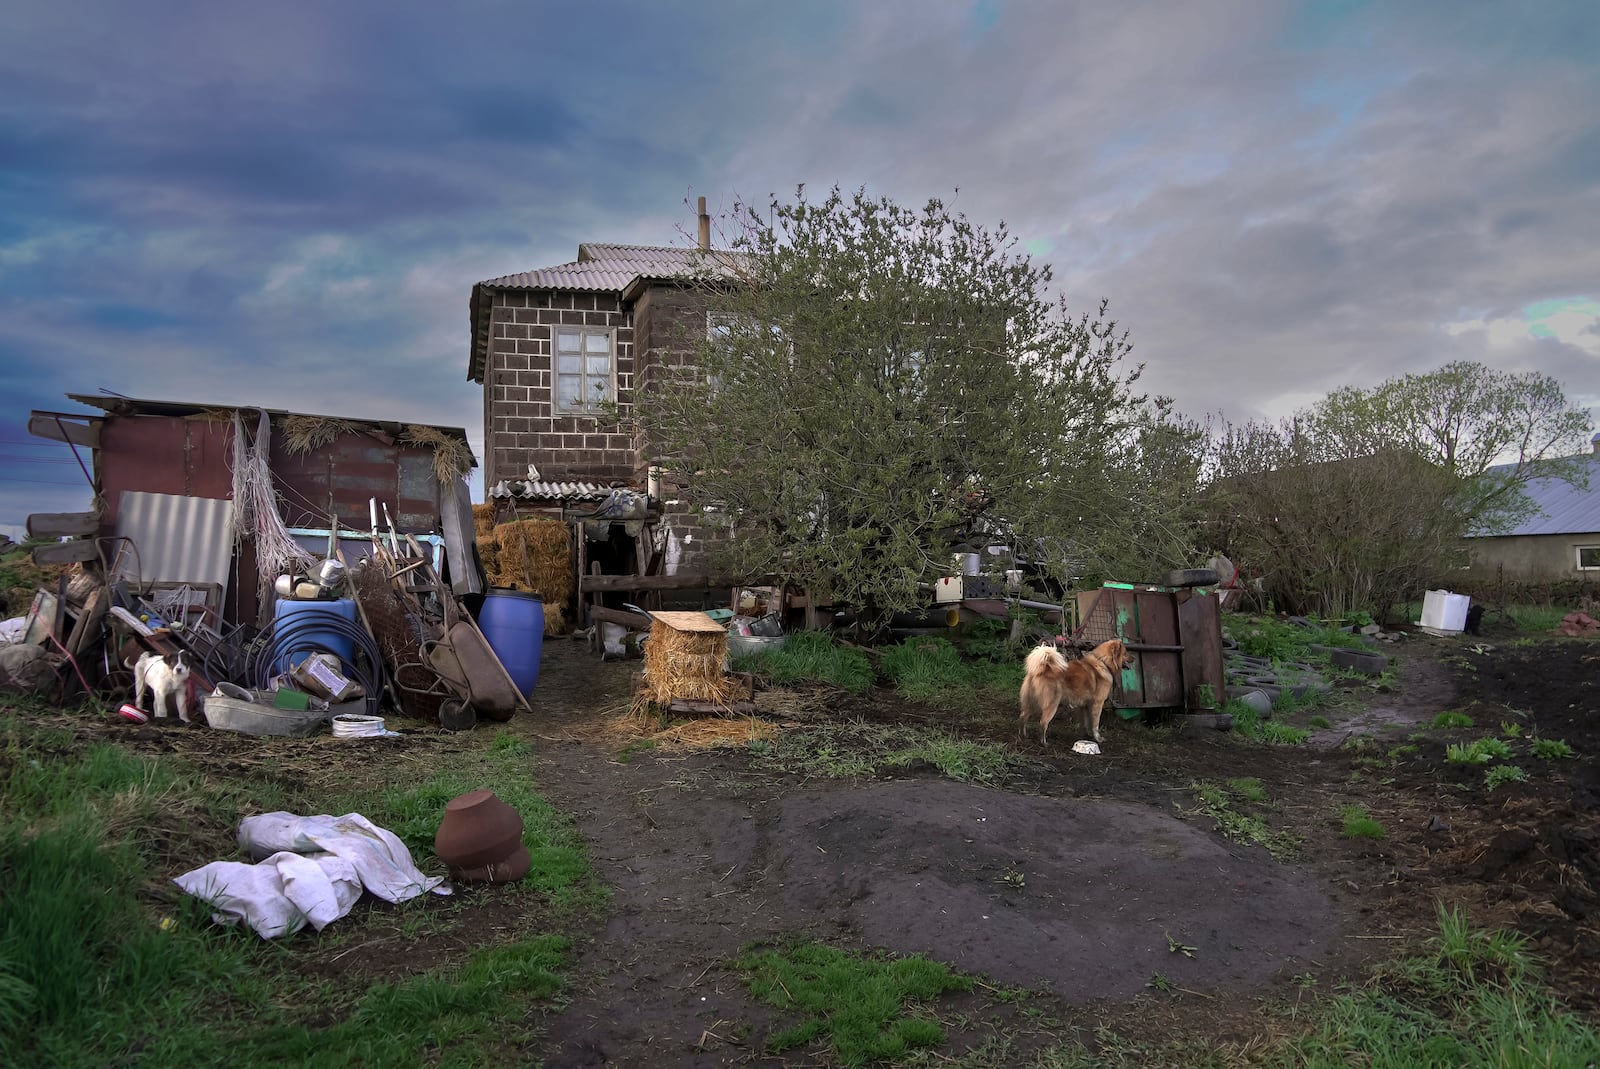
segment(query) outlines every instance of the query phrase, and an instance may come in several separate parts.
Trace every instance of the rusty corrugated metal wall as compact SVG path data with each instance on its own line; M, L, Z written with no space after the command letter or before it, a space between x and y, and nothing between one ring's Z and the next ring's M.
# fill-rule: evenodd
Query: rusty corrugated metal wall
M328 528L330 500L340 527L356 530L369 529L369 498L387 503L397 526L405 533L438 532L443 489L434 475L434 451L424 446L401 443L377 432L351 432L308 454L289 454L275 426L268 458L287 527ZM109 413L100 419L100 444L96 454L96 486L103 499L102 534L115 533L118 507L123 490L222 499L232 498L233 422L226 420L148 414L128 415ZM247 545L235 567L227 615L230 619L253 620L256 612L254 556Z

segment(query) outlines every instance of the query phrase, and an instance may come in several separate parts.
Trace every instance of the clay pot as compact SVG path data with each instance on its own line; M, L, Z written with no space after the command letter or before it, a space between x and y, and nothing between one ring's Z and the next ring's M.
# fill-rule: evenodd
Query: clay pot
M518 812L487 789L480 789L461 795L447 803L445 813L435 837L435 853L456 876L467 870L478 870L490 866L503 866L522 846L523 820Z
M531 855L526 846L519 846L506 860L477 868L457 870L453 872L454 877L463 881L492 882L501 883L517 881L525 877L531 868Z

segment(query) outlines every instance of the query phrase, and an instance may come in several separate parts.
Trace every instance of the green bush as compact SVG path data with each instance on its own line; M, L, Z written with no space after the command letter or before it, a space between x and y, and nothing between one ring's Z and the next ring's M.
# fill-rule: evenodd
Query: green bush
M1485 775L1485 782L1486 788L1491 790L1507 782L1525 782L1528 778L1527 773L1519 767L1514 765L1500 765L1487 771Z
M1531 751L1534 756L1543 759L1567 759L1575 757L1575 751L1568 743L1563 740L1536 738L1531 743Z

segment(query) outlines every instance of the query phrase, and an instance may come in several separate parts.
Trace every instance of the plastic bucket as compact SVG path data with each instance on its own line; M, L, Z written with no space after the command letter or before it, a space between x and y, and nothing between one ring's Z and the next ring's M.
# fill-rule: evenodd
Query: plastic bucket
M319 631L313 624L338 618L354 624L358 617L354 601L347 599L320 601L300 601L280 599L275 603L274 614L276 629L281 633L293 627L293 651L275 667L275 671L284 671L302 661L312 653L321 650L333 653L346 663L351 663L354 656L354 640L329 629Z
M490 646L523 696L530 697L537 683L544 630L544 613L542 599L536 595L520 591L498 589L485 593L478 617L478 624Z

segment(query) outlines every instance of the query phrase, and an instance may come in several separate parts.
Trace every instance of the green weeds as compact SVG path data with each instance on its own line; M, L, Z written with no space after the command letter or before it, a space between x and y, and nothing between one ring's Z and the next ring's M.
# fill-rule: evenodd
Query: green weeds
M1446 762L1468 764L1485 764L1498 760L1510 759L1511 751L1509 745L1499 738L1485 737L1466 743L1457 743L1446 746Z
M1245 778L1229 780L1224 785L1200 780L1190 784L1198 802L1194 810L1212 819L1220 833L1230 840L1247 845L1262 845L1277 860L1286 860L1296 855L1301 840L1291 834L1272 830L1261 815L1242 811L1235 807L1239 804L1262 806L1268 801L1258 780Z
M1431 722L1432 727L1438 729L1445 729L1468 728L1474 726L1474 721L1470 716L1462 712L1446 710L1436 715Z
M825 682L854 693L865 693L874 684L875 676L871 662L862 650L836 644L826 632L802 631L791 635L782 648L768 650L736 659L735 667L742 671L753 671L777 683Z
M1485 785L1487 789L1492 790L1501 785L1508 782L1525 782L1528 778L1527 773L1517 765L1499 765L1485 772Z
M1576 756L1574 749L1565 740L1538 738L1531 740L1530 749L1533 756L1547 760L1570 759Z

